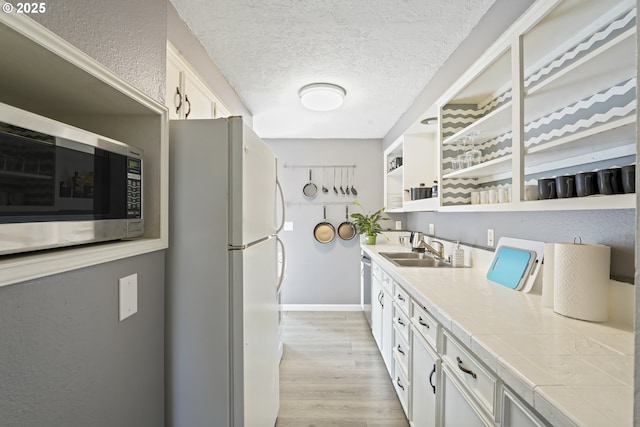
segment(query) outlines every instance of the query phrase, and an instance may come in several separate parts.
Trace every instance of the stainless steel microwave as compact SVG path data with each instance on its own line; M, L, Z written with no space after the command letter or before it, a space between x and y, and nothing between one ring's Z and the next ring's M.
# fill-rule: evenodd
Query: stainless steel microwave
M143 152L138 148L7 105L0 103L0 255L43 249L141 236L144 232L143 199Z

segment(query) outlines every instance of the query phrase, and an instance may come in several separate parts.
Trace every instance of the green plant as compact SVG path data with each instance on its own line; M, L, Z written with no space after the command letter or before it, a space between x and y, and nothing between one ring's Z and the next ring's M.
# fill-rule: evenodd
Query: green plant
M358 201L354 201L354 204L360 207L363 211L363 213L353 213L349 215L354 219L354 221L359 233L369 236L374 236L382 232L382 228L379 222L390 219L382 216L385 209L384 207L373 213L367 212Z

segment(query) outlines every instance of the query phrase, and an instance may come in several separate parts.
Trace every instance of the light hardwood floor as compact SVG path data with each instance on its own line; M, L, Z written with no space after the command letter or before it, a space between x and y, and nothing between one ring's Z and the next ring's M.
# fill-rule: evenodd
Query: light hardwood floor
M408 423L367 323L362 312L284 312L283 317L283 331L284 353L280 368L280 408L276 427L408 427Z

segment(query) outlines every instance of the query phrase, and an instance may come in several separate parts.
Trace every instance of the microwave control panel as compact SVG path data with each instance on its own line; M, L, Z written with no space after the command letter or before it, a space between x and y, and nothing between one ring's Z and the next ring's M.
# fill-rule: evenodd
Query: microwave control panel
M127 219L133 219L142 218L142 160L138 158L128 157L127 160Z

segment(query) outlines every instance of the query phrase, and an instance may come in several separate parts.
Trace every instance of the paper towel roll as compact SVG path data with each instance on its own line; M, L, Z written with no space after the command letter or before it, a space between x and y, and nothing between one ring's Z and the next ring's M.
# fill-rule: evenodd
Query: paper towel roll
M554 247L554 272L553 276L554 296L553 308L555 312L568 317L591 321L606 321L608 317L609 298L608 293L610 273L610 247L602 245L559 243Z
M554 261L555 243L545 243L544 254L542 284L542 306L544 307L553 308L554 304Z

